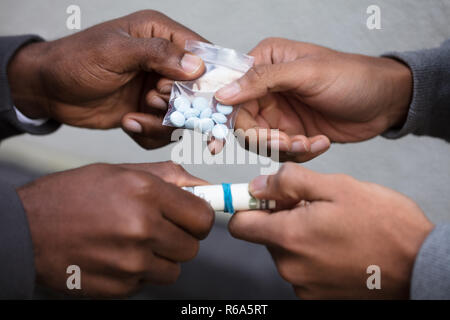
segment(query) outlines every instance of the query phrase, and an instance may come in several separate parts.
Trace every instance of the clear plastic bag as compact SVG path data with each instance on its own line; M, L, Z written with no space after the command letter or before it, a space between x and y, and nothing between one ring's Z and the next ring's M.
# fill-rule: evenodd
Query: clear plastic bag
M195 130L199 130L205 134L212 135L217 139L224 139L227 135L229 130L234 128L235 117L238 111L236 107L221 105L214 97L215 92L224 86L239 78L247 72L252 66L254 61L253 57L238 52L232 49L224 48L199 41L187 40L184 48L203 59L206 69L205 73L199 78L193 81L175 81L171 93L168 110L163 120L163 125Z

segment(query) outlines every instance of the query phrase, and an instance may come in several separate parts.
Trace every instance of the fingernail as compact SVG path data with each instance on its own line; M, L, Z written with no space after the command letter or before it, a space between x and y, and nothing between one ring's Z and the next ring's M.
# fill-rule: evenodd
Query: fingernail
M298 153L303 153L308 152L308 150L306 144L302 141L294 141L293 143L292 141L291 152Z
M229 84L217 91L215 95L218 100L221 100L228 99L238 94L241 90L241 88L238 82L234 81L233 82Z
M252 195L256 195L264 190L267 186L267 182L268 176L266 175L261 175L263 176L259 176L252 180L249 185L249 191Z
M152 106L160 108L165 109L167 108L167 104L162 98L158 96L153 96L150 102L150 103Z
M197 72L202 65L202 60L201 58L197 56L192 54L186 53L183 57L181 61L181 65L183 69L186 73L192 74Z
M319 139L321 140L315 141L315 142L311 144L311 150L310 148L311 153L317 153L327 149L329 145L328 141L324 139Z
M136 133L141 133L143 129L142 128L141 124L136 121L131 119L127 119L126 121L125 119L124 126L127 131L128 131Z
M162 87L159 91L161 93L166 94L171 93L172 86L170 85L166 85Z
M275 150L288 151L289 148L287 143L285 141L279 140L272 140L268 141L268 144L272 150Z

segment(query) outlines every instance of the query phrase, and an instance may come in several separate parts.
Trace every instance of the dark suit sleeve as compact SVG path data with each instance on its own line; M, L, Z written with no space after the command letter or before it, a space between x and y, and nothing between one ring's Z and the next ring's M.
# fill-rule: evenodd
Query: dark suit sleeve
M0 177L0 299L22 298L31 298L33 293L35 280L34 258L31 237L26 215L19 197L14 187ZM8 63L18 49L27 44L34 41L43 41L37 36L28 35L13 37L0 37L0 140L15 135L27 132L33 134L44 134L52 132L58 128L59 124L51 120L40 126L35 126L24 124L18 121L14 110L8 82L7 69Z
M31 42L42 41L41 37L30 35L20 36L0 37L0 140L7 138L11 136L23 133L28 133L37 135L50 133L56 130L60 124L54 120L50 120L40 126L35 126L19 122L13 107L13 102L10 94L10 90L8 82L7 67L10 60L18 49Z
M0 299L27 299L31 298L34 290L35 277L34 258L31 237L25 212L19 197L16 192L15 187L0 179Z

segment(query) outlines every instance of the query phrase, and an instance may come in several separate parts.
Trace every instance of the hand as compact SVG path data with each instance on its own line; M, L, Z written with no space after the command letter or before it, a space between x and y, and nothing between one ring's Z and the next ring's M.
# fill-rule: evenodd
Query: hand
M200 58L184 51L184 44L187 39L203 40L203 38L159 12L146 10L100 24L81 32L55 41L30 44L19 50L8 66L8 73L13 99L18 109L30 118L48 117L69 125L88 128L105 129L122 126L140 145L146 148L153 148L169 143L172 129L161 125L166 107L159 100L159 108L149 108L148 103L154 99L158 99L152 92L161 76L179 80L189 80L197 78L204 72L204 65Z
M433 226L416 204L408 198L394 191L375 184L362 182L345 175L327 175L316 173L291 163L286 163L276 175L258 177L250 183L250 192L257 198L277 200L277 211L271 214L263 211L240 212L234 215L229 224L229 229L232 235L240 239L267 245L270 252L282 277L294 286L296 294L301 298L315 299L368 298L408 298L411 274L415 258L421 245ZM378 265L381 270L381 290L369 290L366 285L369 275L366 271L369 265Z
M214 219L214 212L205 201L183 190L179 186L199 185L205 182L188 174L180 166L168 163L114 165L97 164L46 176L18 189L18 193L24 206L28 219L34 248L37 283L67 293L93 297L121 297L129 295L145 283L162 284L174 283L180 272L180 262L192 260L199 250L199 239L205 238L211 229ZM66 268L73 263L81 268L81 290L68 290L66 286Z
M244 103L236 119L236 129L246 130L250 128L279 129L281 132L278 140L267 142L279 148L283 160L307 161L326 151L330 144L329 140L336 142L353 142L366 140L376 136L393 126L401 125L406 117L411 97L412 85L412 77L409 68L396 60L385 58L380 58L344 53L311 44L275 38L270 38L263 41L249 53L255 57L255 66L245 76L218 91L215 98L226 104L234 105Z

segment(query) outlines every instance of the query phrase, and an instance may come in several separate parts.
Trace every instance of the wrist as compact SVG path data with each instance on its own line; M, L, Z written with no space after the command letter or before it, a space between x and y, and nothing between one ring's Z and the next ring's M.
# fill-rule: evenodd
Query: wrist
M388 128L398 128L403 126L406 121L412 99L413 83L412 73L408 66L397 60L389 58L381 58L385 61L388 72L388 81L387 83L390 88L390 103L388 103L386 113L389 125Z
M37 42L26 45L18 50L9 62L7 72L11 95L15 107L25 116L32 119L43 118L48 118L47 104L47 98L43 89L40 77L41 71L41 67L44 63L45 54L47 43L43 42Z
M399 277L403 280L404 293L407 295L406 298L410 298L412 280L414 267L418 256L422 246L424 242L429 235L433 231L434 225L428 219L424 219L426 220L419 223L409 224L407 228L409 235L407 234L404 235L403 252L396 255L404 258L403 259L404 263L403 268L401 263L398 264L399 269L398 272ZM411 214L415 214L412 211Z

